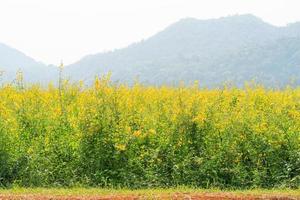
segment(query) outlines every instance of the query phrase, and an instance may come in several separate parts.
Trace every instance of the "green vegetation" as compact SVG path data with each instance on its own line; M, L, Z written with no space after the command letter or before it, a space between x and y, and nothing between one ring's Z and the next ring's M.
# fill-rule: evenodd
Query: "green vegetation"
M24 87L21 83L16 86L7 85L0 88L0 183L2 187L18 186L23 187L72 187L77 186L115 188L167 188L185 185L191 187L231 189L262 188L300 188L300 89L268 90L260 87L240 89L208 90L200 89L196 86L175 88L163 87L159 88L142 86L137 84L132 88L122 85L111 85L107 79L96 80L93 87L87 88L78 85L62 84L60 90L50 85L46 90L38 86Z

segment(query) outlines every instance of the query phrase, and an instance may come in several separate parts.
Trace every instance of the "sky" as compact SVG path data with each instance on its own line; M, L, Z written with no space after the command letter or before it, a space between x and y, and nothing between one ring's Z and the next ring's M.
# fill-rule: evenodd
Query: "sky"
M66 65L77 61L87 55L116 49L125 47L134 42L138 42L151 36L167 27L169 25L183 18L190 17L201 19L217 18L230 15L251 13L274 25L281 26L298 21L300 21L300 0L0 0L0 42L15 48L23 52L27 55L46 64L53 64L58 65L62 59Z

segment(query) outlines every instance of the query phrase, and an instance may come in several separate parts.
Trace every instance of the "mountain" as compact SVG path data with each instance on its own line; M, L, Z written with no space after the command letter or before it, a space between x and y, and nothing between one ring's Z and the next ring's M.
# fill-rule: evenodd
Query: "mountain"
M65 71L66 76L73 80L84 80L89 83L93 81L96 75L104 75L111 72L113 81L124 82L131 84L138 78L141 83L155 85L168 84L175 85L182 81L189 83L199 81L200 85L207 87L214 87L219 86L226 82L241 86L247 81L255 80L260 83L270 86L282 86L288 84L293 80L295 84L300 84L300 23L290 24L284 27L278 27L271 25L252 15L236 15L217 19L201 20L190 18L183 19L178 22L171 25L164 30L145 40L131 45L125 48L116 50L109 52L86 56L81 60L67 67Z
M300 85L300 22L281 27L274 26L265 22L256 16L248 15L236 15L217 19L201 20L190 18L183 19L171 25L164 30L145 40L132 44L125 48L103 53L87 56L77 62L66 67L64 71L64 77L73 81L83 80L88 84L92 83L96 76L101 76L111 73L113 81L131 84L137 79L142 83L148 85L176 85L182 81L188 84L198 81L201 87L218 87L226 83L241 86L246 82L254 80L259 83L273 87L281 87L289 84ZM13 82L16 76L17 71L23 71L25 82L37 82L45 84L51 81L57 82L58 70L56 66L48 66L29 57L17 50L0 43L0 72L4 70L4 74L0 76L0 82Z
M45 64L38 62L19 51L4 44L0 43L0 71L2 75L0 77L0 81L12 82L16 79L16 75L20 70L23 74L25 82L34 82L45 83L51 80L55 80L55 74L57 70L54 66L46 66Z

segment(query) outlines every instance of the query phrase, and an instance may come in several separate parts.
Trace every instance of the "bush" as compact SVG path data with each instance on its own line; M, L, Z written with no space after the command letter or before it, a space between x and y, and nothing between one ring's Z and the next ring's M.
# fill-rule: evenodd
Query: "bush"
M268 90L261 87L252 88L212 90L200 89L195 86L174 88L168 87L146 87L137 84L131 88L123 85L113 85L107 80L96 80L93 87L84 88L78 85L65 84L60 90L52 86L45 88L34 86L20 88L9 85L3 86L0 90L0 182L1 186L16 184L20 186L72 186L77 185L92 186L142 188L157 187L171 187L181 185L194 186L206 188L215 187L225 188L280 187L299 187L300 161L300 89Z

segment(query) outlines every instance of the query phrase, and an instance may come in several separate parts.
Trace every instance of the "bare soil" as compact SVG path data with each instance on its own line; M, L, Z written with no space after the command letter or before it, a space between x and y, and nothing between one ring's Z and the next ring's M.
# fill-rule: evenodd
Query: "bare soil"
M15 194L9 195L0 195L0 200L300 200L300 196L284 196L276 195L278 196L264 195L236 195L229 193L203 193L199 194L179 193L167 195L136 195L116 195L98 196L94 195L90 196L86 195L78 196L74 196L42 195L13 195Z

